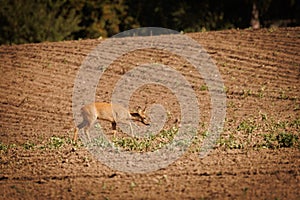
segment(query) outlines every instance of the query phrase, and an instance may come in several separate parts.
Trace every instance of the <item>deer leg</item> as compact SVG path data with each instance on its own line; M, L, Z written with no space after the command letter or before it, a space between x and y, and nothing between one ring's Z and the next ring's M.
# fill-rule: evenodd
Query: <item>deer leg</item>
M112 122L112 130L116 130L116 122Z
M116 137L116 132L117 134L116 127L116 122L112 122L112 127L114 138Z
M73 142L77 142L78 136L78 129L76 126L73 137Z
M86 121L84 119L79 125L78 124L76 128L75 126L75 128L73 136L73 141L76 142L78 138L78 133L80 128L81 129L87 125Z
M89 126L87 126L84 128L84 132L87 137L89 142L91 142L90 136L89 133Z
M130 127L131 134L134 138L134 135L132 125L130 121L129 123Z

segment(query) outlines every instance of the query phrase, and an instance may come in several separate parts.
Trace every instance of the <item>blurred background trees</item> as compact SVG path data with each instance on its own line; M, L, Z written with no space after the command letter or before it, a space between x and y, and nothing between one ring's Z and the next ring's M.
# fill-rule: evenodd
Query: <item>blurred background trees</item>
M27 43L47 41L56 41L70 39L74 39L73 33L80 30L79 23L81 19L77 14L74 9L65 2L60 1L27 0L2 0L0 3L0 43L4 44L19 43Z
M140 27L162 27L185 32L193 32L209 30L217 30L233 28L254 28L276 26L300 26L300 0L188 0L90 0L0 0L0 44L9 44L30 43L46 41L55 41L90 38L109 37L125 30Z

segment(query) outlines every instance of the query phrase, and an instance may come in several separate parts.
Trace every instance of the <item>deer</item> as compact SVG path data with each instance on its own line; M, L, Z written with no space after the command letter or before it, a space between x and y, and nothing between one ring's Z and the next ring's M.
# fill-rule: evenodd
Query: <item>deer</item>
M76 142L78 138L78 131L84 127L84 132L90 142L89 130L93 124L94 125L97 120L101 120L111 122L112 128L115 136L116 132L116 127L117 123L130 124L131 135L133 132L132 126L130 120L142 122L145 125L150 125L149 120L144 111L139 106L136 112L130 112L124 107L122 105L103 102L97 102L91 103L86 105L81 108L81 113L84 120L76 127L74 132L73 141Z

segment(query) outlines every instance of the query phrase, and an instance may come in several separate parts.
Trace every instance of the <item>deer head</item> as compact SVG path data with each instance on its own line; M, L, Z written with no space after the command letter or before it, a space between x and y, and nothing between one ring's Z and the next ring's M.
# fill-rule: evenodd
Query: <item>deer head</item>
M136 112L132 112L130 113L132 117L133 120L142 122L142 123L146 125L150 125L150 121L149 117L145 114L145 108L144 110L140 107L138 107Z

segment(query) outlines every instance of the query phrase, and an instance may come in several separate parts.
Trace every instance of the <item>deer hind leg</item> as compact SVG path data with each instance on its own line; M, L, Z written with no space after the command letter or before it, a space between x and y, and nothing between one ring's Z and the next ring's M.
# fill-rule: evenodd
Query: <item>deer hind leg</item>
M86 121L85 120L82 122L76 127L75 128L73 137L73 141L76 142L78 139L78 135L79 129L81 129L87 125Z
M133 137L135 136L133 132L132 123L129 121L130 128L131 134Z
M90 126L86 126L84 129L84 132L87 137L87 138L90 143L91 140L89 132Z
M74 139L76 139L77 141L78 135L79 130L83 128L84 129L84 133L87 137L89 142L90 141L91 141L89 133L89 131L91 124L88 120L84 120L82 123L77 126L74 134Z

